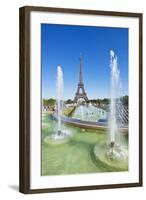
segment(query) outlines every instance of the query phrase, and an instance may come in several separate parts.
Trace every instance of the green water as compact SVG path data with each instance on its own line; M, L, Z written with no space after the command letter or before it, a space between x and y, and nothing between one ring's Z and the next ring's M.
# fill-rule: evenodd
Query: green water
M122 168L116 166L112 167L106 164L95 158L94 153L93 153L95 145L103 146L104 147L107 142L108 138L108 134L106 131L92 130L87 130L80 128L68 125L63 124L63 129L68 131L71 135L68 140L64 143L56 144L58 143L50 144L45 142L45 138L46 138L54 132L56 132L57 128L56 121L52 119L50 115L44 112L42 115L42 172L41 170L42 175L53 175L70 174L91 173L102 172L106 172L119 171L126 170L128 164L126 162L126 167ZM127 139L125 136L125 142Z

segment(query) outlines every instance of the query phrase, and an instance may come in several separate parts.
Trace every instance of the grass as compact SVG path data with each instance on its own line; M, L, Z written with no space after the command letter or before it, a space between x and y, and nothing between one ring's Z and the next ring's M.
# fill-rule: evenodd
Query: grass
M118 171L122 169L114 167L109 166L105 163L103 163L99 160L94 157L93 148L94 150L95 145L101 145L106 143L108 137L106 132L105 131L87 130L72 126L67 125L63 125L63 129L65 129L69 130L72 134L72 135L69 140L68 139L66 143L59 144L55 144L53 145L45 143L45 138L50 135L52 134L52 132L56 131L56 122L52 120L51 116L46 113L42 115L42 175L56 175L71 174L92 173L101 172Z

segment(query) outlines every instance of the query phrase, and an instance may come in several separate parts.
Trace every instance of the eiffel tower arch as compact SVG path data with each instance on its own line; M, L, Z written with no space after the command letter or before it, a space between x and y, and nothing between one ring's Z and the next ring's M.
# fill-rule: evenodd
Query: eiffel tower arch
M77 103L79 101L77 100L83 99L86 103L88 100L87 93L85 92L83 80L82 75L82 66L83 60L82 62L82 58L80 55L80 68L79 77L79 81L77 89L77 92L75 94L74 103Z

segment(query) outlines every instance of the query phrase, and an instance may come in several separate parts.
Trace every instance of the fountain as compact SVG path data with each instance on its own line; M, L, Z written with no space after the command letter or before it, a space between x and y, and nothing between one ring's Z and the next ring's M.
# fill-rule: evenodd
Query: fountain
M66 173L71 173L70 168L77 165L79 169L77 167L77 172L81 173L80 169L85 170L85 164L89 164L89 168L93 173L92 165L95 169L94 163L97 165L97 171L100 170L101 172L124 171L128 170L128 153L127 137L125 143L119 143L120 140L116 137L120 135L120 129L119 122L117 118L117 113L125 117L123 123L127 124L127 119L128 117L125 110L121 108L121 104L117 99L120 97L119 88L120 71L119 71L117 63L117 58L113 51L110 51L110 55L111 83L111 98L110 111L108 115L107 110L97 107L97 104L79 102L76 106L71 115L67 116L64 113L65 106L63 106L63 72L61 66L57 66L56 97L57 98L55 112L50 113L46 113L46 119L43 116L44 124L42 129L43 137L43 157L45 168L50 166L48 173L51 169L54 174L54 168L58 168L58 174L62 173L64 169L67 170ZM54 166L48 164L49 155L51 155L50 159L50 163L54 162ZM108 130L108 123L107 119L110 120L110 127ZM110 136L110 140L108 140L107 135L107 131ZM58 147L61 143L61 150L58 151ZM49 120L47 122L47 127L45 120ZM62 171L60 171L60 167L62 167ZM74 168L72 173L75 173ZM70 141L70 134L72 138ZM77 163L76 161L82 161Z
M61 122L61 118L63 106L63 85L64 87L63 80L63 72L61 66L57 66L57 79L56 84L57 98L56 113L55 111L54 115L57 120L57 132L55 129L55 133L53 133L45 138L45 143L52 144L58 144L66 142L69 136L70 136L70 132L66 130L63 130L62 124Z
M111 49L110 54L110 61L111 77L111 89L110 106L110 121L109 119L110 125L110 139L111 147L113 147L115 143L115 137L118 127L117 128L116 113L117 113L116 110L116 102L118 97L119 99L119 78L120 72L118 68L117 61L117 57Z
M127 158L127 152L122 145L117 142L121 142L120 141L116 141L116 135L121 133L120 132L119 127L119 123L117 119L118 116L117 115L120 104L120 71L118 67L117 58L117 57L112 49L110 52L110 60L111 78L111 85L110 108L110 115L109 119L110 127L110 144L109 148L107 152L107 156L112 159L123 159Z
M58 120L57 126L58 131L57 129L57 135L60 136L62 134L61 129L61 118L62 108L61 101L63 98L63 74L61 66L58 66L57 69L57 85L56 83L57 91L57 120L58 118L57 122Z
M102 120L100 119L106 120L107 116L107 112L100 108L98 108L94 106L90 103L91 104L86 105L88 104L84 105L78 105L75 110L75 111L72 116L73 119L78 119L83 121L94 122L98 122L98 120Z
M80 108L81 117L81 120L84 120L84 109L83 105L80 105L79 109Z
M123 166L128 164L125 164L129 162L127 161L128 157L128 151L127 147L122 141L120 138L121 136L120 129L121 125L119 121L118 122L119 112L119 107L121 106L120 97L120 71L118 67L117 58L117 57L112 49L110 52L110 69L111 71L110 78L111 76L110 103L109 117L108 119L109 123L110 143L106 143L103 145L102 146L96 145L94 149L94 153L97 160L101 160L101 161L106 163L109 166L113 166L115 162L122 167Z

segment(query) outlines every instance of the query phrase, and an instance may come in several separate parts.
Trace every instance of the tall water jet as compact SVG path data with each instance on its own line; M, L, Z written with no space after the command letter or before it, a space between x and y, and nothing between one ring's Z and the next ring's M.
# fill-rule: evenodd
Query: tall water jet
M117 57L112 49L110 52L110 61L111 77L111 88L110 92L111 90L110 103L110 141L111 147L113 147L115 143L115 137L118 130L117 123L116 115L117 111L117 106L116 106L119 96L119 79L120 73L117 62Z
M111 81L110 96L110 110L109 115L110 135L110 143L108 146L107 144L104 152L103 147L101 147L98 145L97 144L94 148L94 151L95 157L99 160L108 164L109 165L114 166L112 165L116 162L122 166L124 162L125 163L128 163L128 152L127 147L120 142L120 145L117 141L117 136L121 135L120 134L120 125L118 120L119 116L118 109L119 109L120 101L120 94L121 96L120 89L120 71L118 67L117 57L112 49L110 52L110 68L111 72L110 77ZM97 111L101 112L101 110L99 110Z
M108 150L106 153L107 157L112 160L126 160L128 157L128 152L126 148L122 145L119 145L116 140L118 138L115 136L119 136L120 134L119 125L120 125L118 121L119 113L118 115L119 110L120 100L120 71L118 67L117 58L117 57L112 49L110 52L110 60L111 78L111 83L110 107L109 119L110 127L110 146L108 146ZM121 141L117 141L119 142L121 143Z
M61 104L63 97L63 85L64 87L63 80L63 72L61 66L57 66L57 117L58 121L57 128L58 130L57 131L58 135L61 135L61 120L62 106L62 102Z
M61 121L63 106L63 91L64 87L63 78L63 72L61 66L57 66L57 71L56 88L56 112L52 115L54 119L57 119L57 132L55 128L55 132L52 132L52 134L45 137L44 139L45 143L53 145L54 144L61 144L65 142L67 142L68 139L71 134L70 135L70 131L65 130L64 126L63 128L62 125Z

